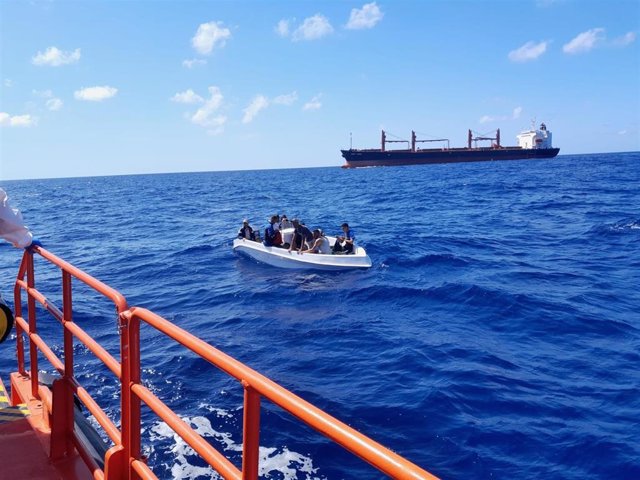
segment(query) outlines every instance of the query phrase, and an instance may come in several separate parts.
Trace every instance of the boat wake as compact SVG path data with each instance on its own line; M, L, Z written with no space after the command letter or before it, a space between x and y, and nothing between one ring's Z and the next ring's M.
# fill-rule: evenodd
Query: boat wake
M186 444L183 439L170 429L166 423L158 421L150 429L150 445L146 453L150 459L159 456L166 459L167 455L173 456L174 460L173 464L164 463L157 466L155 471L160 478L187 480L194 480L202 478L216 479L223 478L209 466L202 461L193 449ZM259 476L269 478L281 478L285 480L326 480L326 477L318 475L311 458L290 450L286 446L280 447L270 447L260 446L259 451ZM182 417L185 422L206 439L213 439L214 443L220 447L229 458L240 459L242 451L242 444L235 442L230 433L220 431L213 427L209 418L202 416ZM217 417L226 422L233 421L234 415L225 410L211 407L210 409Z

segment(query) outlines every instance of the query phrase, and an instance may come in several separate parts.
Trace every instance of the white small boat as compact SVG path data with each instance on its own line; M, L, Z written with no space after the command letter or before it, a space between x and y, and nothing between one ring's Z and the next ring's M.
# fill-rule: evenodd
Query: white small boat
M372 263L364 248L356 246L354 254L326 254L298 253L296 250L289 252L287 248L269 247L260 242L240 238L233 241L233 250L263 263L278 267L293 269L340 270L371 268ZM335 237L326 236L332 247L335 242Z

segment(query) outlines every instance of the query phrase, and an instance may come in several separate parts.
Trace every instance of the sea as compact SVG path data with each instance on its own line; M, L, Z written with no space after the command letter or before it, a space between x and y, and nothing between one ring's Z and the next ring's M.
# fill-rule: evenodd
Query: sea
M355 169L323 168L164 174L13 181L1 182L38 240L48 250L123 293L129 305L147 308L237 359L354 428L443 479L640 479L640 152L560 156L556 159ZM243 387L238 382L149 327L142 328L142 374L144 384L236 465L241 465ZM374 264L367 271L321 272L278 269L235 254L231 245L244 217L261 230L274 213L300 218L307 225L335 235L347 221ZM385 476L263 398L260 443L260 475L269 479L371 479ZM149 465L159 478L187 480L219 478L164 422L143 406L142 445ZM119 338L114 305L75 280L73 287L73 320L119 359ZM117 379L77 340L74 346L75 375L111 418L119 424ZM22 252L3 241L0 247L0 291L10 304ZM61 274L36 254L36 287L61 308ZM37 311L38 331L62 357L62 329L42 307ZM5 380L15 368L15 340L0 345L0 372ZM39 369L55 373L41 354Z

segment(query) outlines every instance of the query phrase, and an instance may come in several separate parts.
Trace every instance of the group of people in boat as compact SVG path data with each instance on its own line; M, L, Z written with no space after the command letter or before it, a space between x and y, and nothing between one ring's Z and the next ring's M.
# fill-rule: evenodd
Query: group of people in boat
M296 218L289 220L287 216L277 214L270 217L269 224L264 230L264 235L261 239L259 231L251 227L248 219L244 219L243 223L238 232L237 237L258 242L262 242L265 246L283 248L300 253L331 254L344 254L355 253L355 233L346 222L341 225L342 232L336 236L336 240L333 247L321 229L310 230L303 222Z

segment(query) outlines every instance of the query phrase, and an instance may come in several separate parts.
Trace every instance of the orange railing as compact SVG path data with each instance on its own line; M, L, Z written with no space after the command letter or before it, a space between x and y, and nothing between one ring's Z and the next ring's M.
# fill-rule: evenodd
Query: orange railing
M24 253L14 291L17 340L18 369L21 374L30 376L32 395L42 401L52 418L51 458L55 459L70 453L74 446L96 479L155 479L153 472L146 464L141 454L141 403L145 404L225 479L258 479L258 471L261 398L267 399L392 478L415 479L432 479L436 477L341 422L238 361L152 312L138 307L129 308L124 297L115 290L40 247ZM240 382L244 390L243 437L242 466L241 470L211 445L141 383L140 323L147 324L190 350ZM72 278L79 280L107 298L115 305L120 327L120 362L114 358L73 321ZM116 426L73 375L73 338L82 343L121 380L121 430ZM92 458L87 447L75 433L73 425L73 393L82 402L104 430L113 444L105 456L104 471ZM62 311L35 288L34 252L38 253L62 271ZM37 333L36 300L62 324L64 333L64 363L60 360ZM54 383L52 390L38 383L38 350L46 357L62 377ZM30 372L26 372L23 339L26 333L29 341ZM28 322L22 316L22 291L27 292Z

